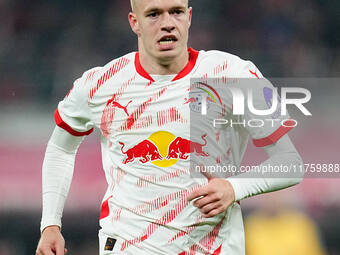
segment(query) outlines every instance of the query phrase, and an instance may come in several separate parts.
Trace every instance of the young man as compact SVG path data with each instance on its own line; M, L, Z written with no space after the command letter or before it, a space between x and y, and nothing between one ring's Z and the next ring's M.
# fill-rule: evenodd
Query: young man
M229 148L227 161L234 166L240 166L249 134L258 146L263 146L269 157L267 164L301 164L301 159L286 134L290 128L278 124L258 129L222 129L220 136L228 137L214 142L206 133L200 136L205 142L190 142L190 99L190 77L200 77L263 78L252 63L229 54L217 51L196 51L187 47L189 27L191 23L192 9L188 7L188 0L131 0L132 11L129 15L129 22L138 39L138 52L128 54L112 61L103 67L94 68L84 73L80 79L76 80L71 91L59 105L55 113L56 127L47 146L43 168L43 212L41 226L42 235L37 249L36 255L63 255L65 251L65 242L60 232L62 212L71 181L76 151L84 136L90 134L95 126L100 129L103 162L108 188L103 200L100 218L100 254L245 254L243 226L239 200L253 195L289 187L300 182L302 178L247 178L247 174L243 174L243 178L193 178L188 169L189 155L193 154L189 147L196 144L195 155L206 157L210 154L201 149L208 143L219 146L218 141L223 141L221 149ZM232 108L231 102L226 102L228 113ZM263 105L265 100L255 98Z

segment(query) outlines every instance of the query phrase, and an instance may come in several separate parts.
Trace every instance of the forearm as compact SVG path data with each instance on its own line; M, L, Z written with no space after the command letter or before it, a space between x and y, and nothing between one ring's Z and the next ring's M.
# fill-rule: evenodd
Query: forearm
M267 171L246 172L228 179L234 189L235 195L235 200L238 201L248 197L263 193L270 192L286 188L298 184L303 178L303 171L293 171L301 168L299 167L304 164L294 146L291 142L288 136L283 136L276 144L269 146L265 149L269 157L269 158L260 165L257 169L264 169L266 165L268 170L271 167L291 169L289 172L281 171L277 172Z
M65 131L57 127L56 127L48 143L42 169L42 196L43 202L41 226L41 231L43 231L47 226L54 225L61 227L61 219L66 198L68 194L73 174L75 158L77 150L82 140L82 138L72 136Z

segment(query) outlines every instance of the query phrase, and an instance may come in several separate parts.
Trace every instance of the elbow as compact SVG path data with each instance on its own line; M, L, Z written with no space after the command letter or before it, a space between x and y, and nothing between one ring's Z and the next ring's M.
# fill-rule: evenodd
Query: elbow
M303 161L299 153L295 152L292 158L292 165L291 169L293 169L292 174L291 172L292 177L291 175L292 186L300 183L303 181L305 172L304 165Z

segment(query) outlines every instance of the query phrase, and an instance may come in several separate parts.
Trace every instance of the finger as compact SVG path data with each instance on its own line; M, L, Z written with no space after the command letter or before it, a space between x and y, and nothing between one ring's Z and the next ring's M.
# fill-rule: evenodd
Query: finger
M51 248L47 248L43 249L39 249L38 252L39 255L55 255L55 254L52 250Z
M215 209L219 209L221 210L223 209L221 204L218 200L218 202L212 203L210 203L201 208L200 207L200 211L204 214L208 214L211 211Z
M204 218L208 218L213 217L223 212L223 210L218 209L214 209L210 211L208 211L210 212L206 214L202 214L202 215Z
M56 250L55 254L58 255L64 255L65 253L65 249L63 245L61 244L57 244L56 247L55 252Z
M213 179L214 179L212 174L209 173L205 171L200 171L200 173L204 175L208 180L208 182Z
M214 195L209 195L204 197L203 197L199 199L194 202L194 206L198 207L196 208L201 208L207 205L208 204L209 204L220 200Z
M205 186L201 188L195 191L194 191L188 195L188 198L187 196L188 201L192 201L194 199L205 196L208 194L206 187L207 186Z

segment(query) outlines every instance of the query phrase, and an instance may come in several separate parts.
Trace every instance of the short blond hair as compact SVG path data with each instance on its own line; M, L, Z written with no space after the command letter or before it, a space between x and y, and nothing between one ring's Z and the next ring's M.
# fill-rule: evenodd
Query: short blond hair
M134 11L136 6L136 0L130 0L131 10ZM187 0L187 7L189 4L189 0Z

